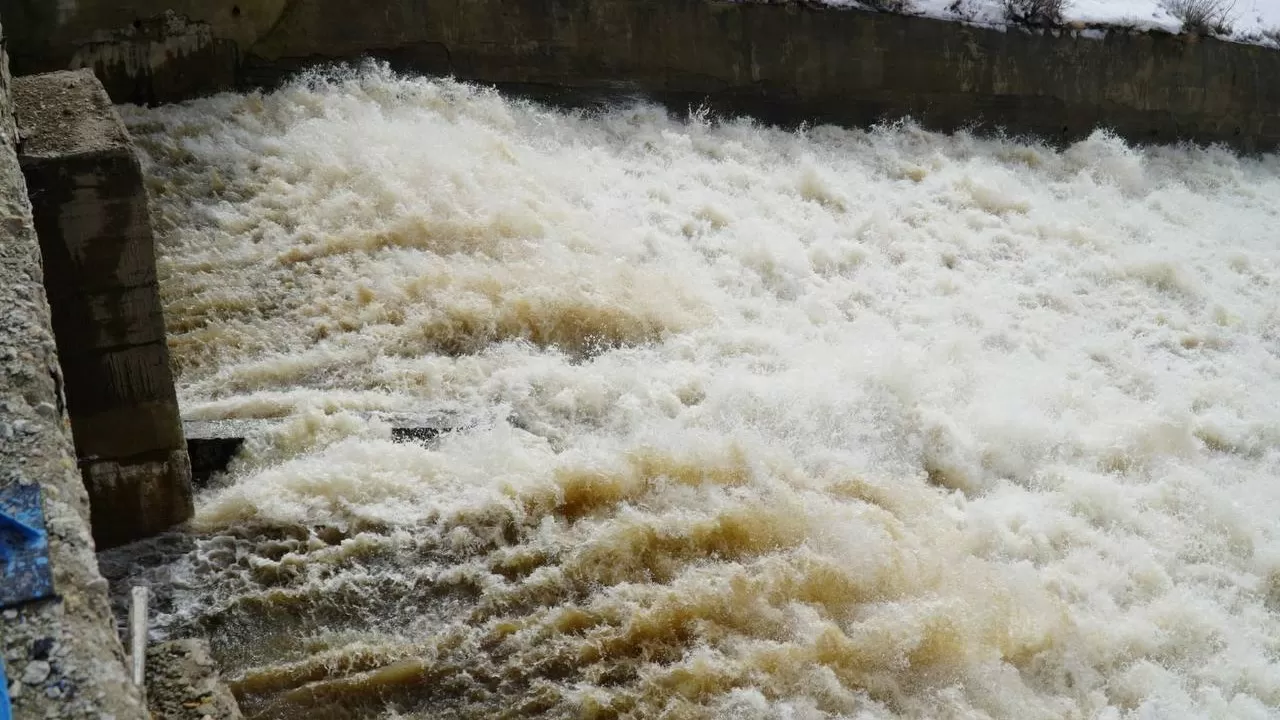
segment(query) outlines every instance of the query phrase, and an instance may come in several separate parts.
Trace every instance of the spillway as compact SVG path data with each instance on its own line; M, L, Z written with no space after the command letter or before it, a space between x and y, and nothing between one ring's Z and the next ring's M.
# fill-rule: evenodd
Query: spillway
M263 718L1267 718L1280 704L1280 159L1209 149L1132 147L1102 131L1063 149L1024 139L931 134L913 126L779 129L697 111L679 117L641 100L589 109L554 109L449 80L405 77L376 65L306 75L270 94L226 95L155 109L123 108L149 174L169 343L187 419L278 418L197 501L196 546L169 566L174 596L159 619L159 634L205 634L248 715ZM377 413L445 413L467 421L430 444L395 443Z

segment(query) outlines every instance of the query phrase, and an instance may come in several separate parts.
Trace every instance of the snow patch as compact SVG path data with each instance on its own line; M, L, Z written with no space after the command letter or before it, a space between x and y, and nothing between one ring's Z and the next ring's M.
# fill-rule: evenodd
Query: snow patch
M1097 38L1104 36L1101 28L1122 28L1143 31L1182 32L1182 22L1167 10L1162 0L1067 0L1064 12L1064 25L1085 31L1084 37ZM1238 0L1228 15L1229 32L1218 36L1223 40L1280 47L1280 0ZM908 0L903 11L907 14L997 28L1008 25L1004 0ZM878 9L873 2L853 0L824 0L822 4L832 7Z

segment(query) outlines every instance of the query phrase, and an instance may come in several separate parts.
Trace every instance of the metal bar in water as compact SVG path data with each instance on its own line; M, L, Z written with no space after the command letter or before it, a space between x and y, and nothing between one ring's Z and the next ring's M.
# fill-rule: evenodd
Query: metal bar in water
M145 671L148 616L148 588L144 586L132 587L129 615L130 661L131 678L145 698Z

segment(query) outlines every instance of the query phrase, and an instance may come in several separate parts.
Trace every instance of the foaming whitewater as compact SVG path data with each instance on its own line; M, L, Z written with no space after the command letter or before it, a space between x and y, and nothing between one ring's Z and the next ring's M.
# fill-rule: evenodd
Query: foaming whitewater
M590 112L556 111L451 81L407 78L372 67L304 78L272 94L227 95L154 110L125 109L150 177L171 348L188 419L278 418L198 502L198 547L171 568L177 595L160 631L205 634L252 718L889 718L1267 718L1280 712L1280 164L1216 150L1133 148L1103 132L1061 151L1025 141L930 134L907 124L862 131L818 127L791 132L695 114L685 121L643 103ZM447 412L465 421L431 445L392 442L386 416Z

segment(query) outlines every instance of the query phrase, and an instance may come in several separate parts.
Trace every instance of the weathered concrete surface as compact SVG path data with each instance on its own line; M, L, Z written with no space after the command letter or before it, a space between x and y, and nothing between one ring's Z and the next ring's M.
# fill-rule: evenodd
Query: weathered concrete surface
M12 89L22 142L18 156L32 199L34 219L44 261L46 289L66 387L66 396L79 463L89 493L94 538L100 549L145 537L189 519L193 511L189 466L167 349L155 270L154 246L142 173L130 139L99 82L88 70L17 78Z
M11 47L19 73L92 66L117 102L171 101L221 89L273 83L289 72L318 62L376 55L406 69L529 89L554 88L594 92L635 90L682 107L693 102L779 121L809 119L860 125L908 113L933 129L992 124L1062 140L1081 137L1103 124L1136 141L1221 141L1245 150L1274 149L1280 135L1280 51L1207 39L1110 31L1098 40L1073 31L1000 31L929 19L823 7L799 1L734 3L707 0L181 0L81 1L0 0L0 13L12 22Z
M98 572L88 528L88 499L76 465L61 392L62 383L42 280L40 255L24 183L15 152L16 131L13 120L7 62L0 47L0 309L0 468L0 487L39 483L42 487L54 580L60 599L40 601L0 612L0 647L5 667L16 720L55 718L62 720L143 720L147 715L123 665L123 651L115 633L107 602L107 585Z
M194 639L183 639L152 645L147 652L147 699L155 720L241 720L242 716L237 703L229 688L222 682L205 642Z

